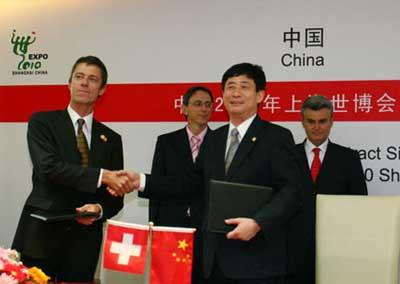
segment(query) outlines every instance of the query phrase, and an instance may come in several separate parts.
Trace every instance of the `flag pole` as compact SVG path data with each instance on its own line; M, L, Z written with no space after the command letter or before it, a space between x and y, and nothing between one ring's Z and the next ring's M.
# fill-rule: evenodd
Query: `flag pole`
M148 256L147 270L147 274L148 278L147 279L147 283L150 284L151 265L152 253L152 248L151 250L152 244L152 236L153 232L154 222L151 221L148 223L149 227L149 237L148 248L148 252L149 258Z

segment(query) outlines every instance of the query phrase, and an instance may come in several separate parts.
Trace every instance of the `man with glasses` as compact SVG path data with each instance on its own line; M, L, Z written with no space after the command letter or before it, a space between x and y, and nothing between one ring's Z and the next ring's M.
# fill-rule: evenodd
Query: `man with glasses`
M212 113L213 99L211 91L207 88L200 86L194 86L187 90L183 97L182 112L187 120L187 125L183 128L170 133L164 134L158 137L152 164L152 174L155 176L179 176L183 175L185 171L192 166L196 159L203 141L211 131L207 125ZM202 195L198 194L182 199L150 199L149 208L149 220L158 226L195 227L199 232L203 211ZM193 273L193 283L199 283L200 279L200 261L196 261L201 253L200 244L200 233L197 233L195 243L195 263Z

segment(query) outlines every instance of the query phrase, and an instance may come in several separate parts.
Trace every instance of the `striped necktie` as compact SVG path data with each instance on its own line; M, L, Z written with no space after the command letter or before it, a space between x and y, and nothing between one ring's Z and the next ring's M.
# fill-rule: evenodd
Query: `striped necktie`
M193 161L195 161L199 152L200 146L200 138L197 136L193 135L190 140L192 155Z
M84 133L82 128L85 122L85 120L81 118L77 120L78 124L78 129L76 138L77 142L77 148L81 155L81 163L84 168L88 167L89 161L89 150L87 141Z

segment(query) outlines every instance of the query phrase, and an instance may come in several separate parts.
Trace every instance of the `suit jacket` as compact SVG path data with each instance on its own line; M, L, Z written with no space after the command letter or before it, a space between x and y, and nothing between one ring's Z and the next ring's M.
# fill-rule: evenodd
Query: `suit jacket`
M306 155L304 145L305 142L295 145L295 149L296 157L302 178L302 186L304 198L303 205L290 223L289 234L289 271L298 275L299 279L296 283L314 283L315 265L315 232L316 194L367 195L367 188L360 159L357 151L336 144L329 141L325 155L318 175L315 183L313 182Z
M155 225L160 226L194 227L200 229L202 222L204 206L203 200L204 196L200 193L194 193L193 195L176 198L163 198L159 199L151 198L149 205L149 221L153 221ZM157 140L152 166L152 176L183 176L188 169L194 166L188 134L186 127L179 130L159 136ZM196 232L194 246L194 258L192 274L192 283L198 283L202 277L202 245L201 233ZM209 128L203 141L205 141L211 131ZM144 197L140 191L138 197ZM187 213L190 207L190 218Z
M33 165L32 183L33 188L25 203L13 242L13 247L25 255L35 258L58 257L53 253L61 247L68 247L69 240L64 238L66 230L75 230L79 236L80 244L87 250L83 253L91 255L94 263L96 263L102 240L102 222L118 213L123 205L123 199L118 197L112 197L104 187L97 188L100 168L115 170L123 168L122 146L121 137L109 128L93 119L89 160L89 168L83 168L80 164L80 154L77 149L75 131L67 110L50 111L33 114L29 121L27 134L30 157ZM55 223L45 223L29 216L30 213L38 212L63 213L74 213L75 208L88 203L99 203L104 211L102 219L89 226L82 225L74 221ZM75 257L79 258L79 250Z
M227 277L236 279L267 278L276 275L284 275L286 268L286 228L288 220L300 205L301 195L298 185L298 174L293 152L293 139L291 133L286 129L262 120L257 115L243 137L227 174L225 174L225 153L229 126L226 125L210 133L200 152L193 169L188 171L184 178L166 177L162 179L147 175L144 193L150 196L174 195L180 196L194 192L202 192L207 200L208 196L209 179L214 179L242 183L270 186L276 189L275 197L254 214L253 218L261 226L261 230L251 241L228 240L224 234L210 233L204 230L204 261L206 278L211 274L214 261L217 257L219 265ZM204 220L204 229L207 223L207 208Z
M188 168L193 166L193 162L190 144L186 127L179 130L159 136L157 140L155 151L153 159L151 174L155 176L182 176ZM153 221L155 225L162 226L194 227L200 228L203 211L203 195L198 193L186 198L150 199L149 210L149 221ZM188 208L190 208L190 217L187 216ZM206 136L212 130L208 129Z

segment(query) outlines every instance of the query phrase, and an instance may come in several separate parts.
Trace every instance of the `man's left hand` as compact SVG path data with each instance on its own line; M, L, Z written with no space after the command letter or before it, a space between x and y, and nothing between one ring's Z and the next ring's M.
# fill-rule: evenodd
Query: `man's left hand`
M101 209L99 205L95 204L85 204L84 206L77 208L76 209L77 212L95 212L99 217L101 213ZM97 220L98 217L87 217L83 218L76 218L76 221L81 224L86 225L90 225Z
M225 223L231 225L236 225L236 228L228 233L226 236L229 239L247 241L251 240L260 230L261 229L260 227L254 219L248 218L230 218L232 219L227 219L226 218Z

